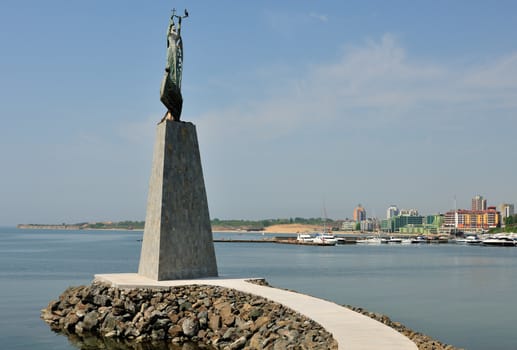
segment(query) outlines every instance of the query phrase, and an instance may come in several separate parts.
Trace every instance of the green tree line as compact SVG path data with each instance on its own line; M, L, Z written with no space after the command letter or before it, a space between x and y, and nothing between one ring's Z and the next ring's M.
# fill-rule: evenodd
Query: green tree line
M315 218L306 218L296 217L294 218L281 218L273 219L251 220L220 219L216 218L211 221L211 224L215 226L234 227L245 227L254 228L258 229L263 228L270 226L282 224L300 224L319 225L323 225L326 221L327 225L331 225L335 221L331 219Z

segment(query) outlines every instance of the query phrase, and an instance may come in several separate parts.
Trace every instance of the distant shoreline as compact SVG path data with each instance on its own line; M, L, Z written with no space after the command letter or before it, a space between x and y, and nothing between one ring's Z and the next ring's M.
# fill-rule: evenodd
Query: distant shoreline
M244 235L249 234L260 234L264 235L285 234L295 235L299 233L314 234L319 232L323 232L323 227L319 225L301 224L278 224L265 227L260 230L250 230L246 227L232 228L226 226L212 225L212 233L223 233ZM16 228L21 229L57 230L70 231L78 230L85 231L144 231L144 228L139 227L137 228L113 227L100 228L90 227L86 225L50 225L28 224L19 224ZM333 231L334 234L338 235L370 236L375 235L375 232L347 231ZM417 233L407 234L403 234L397 233L397 236L402 236L409 237L418 235ZM387 235L387 233L382 234Z
M269 235L272 234L286 234L309 233L322 232L322 227L318 225L298 224L279 224L266 227L261 230L250 230L246 228L232 228L216 225L212 226L212 232L223 233L248 234L253 234L260 233ZM98 228L89 227L86 225L60 225L26 224L19 224L15 227L19 229L59 230L88 230L111 231L143 231L143 228L126 228L120 227Z
M131 229L125 228L116 228L118 227L110 228L99 228L83 227L76 225L42 225L22 224L18 224L15 228L22 229L28 229L51 230L58 230L69 231L78 230L91 231L95 230L100 231L143 231L143 228L135 228Z

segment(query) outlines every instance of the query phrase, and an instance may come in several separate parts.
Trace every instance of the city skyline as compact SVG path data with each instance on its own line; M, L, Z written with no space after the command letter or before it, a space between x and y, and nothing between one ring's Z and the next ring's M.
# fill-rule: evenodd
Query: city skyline
M458 207L470 208L471 199L481 192L493 206L517 202L517 188L509 181L517 166L507 159L517 146L513 133L517 126L517 44L515 40L517 2L475 3L468 1L421 3L369 1L358 3L316 3L309 1L242 3L223 1L215 3L98 1L83 3L60 1L45 3L31 0L22 3L4 2L0 5L0 35L3 45L0 61L1 131L0 224L140 220L144 219L155 127L165 111L159 100L159 87L165 63L165 32L172 6L191 14L184 26L183 119L196 123L211 218L323 217L324 206L330 218L348 217L359 202L372 217L385 217L386 209L395 202L399 208L418 208L421 213L443 213L454 208L454 197Z
M433 212L419 213L418 208L399 208L395 203L386 208L386 216L376 216L366 215L367 208L361 204L354 208L351 217L355 221L362 221L355 219L360 215L356 214L360 211L364 214L364 219L386 218L388 219L397 216L439 215L443 215L448 212L461 211L484 211L490 208L496 208L496 210L500 212L502 217L505 217L514 215L514 203L490 203L487 198L481 195L477 195L471 198L471 207L460 207L452 208L444 212L438 212L440 211Z

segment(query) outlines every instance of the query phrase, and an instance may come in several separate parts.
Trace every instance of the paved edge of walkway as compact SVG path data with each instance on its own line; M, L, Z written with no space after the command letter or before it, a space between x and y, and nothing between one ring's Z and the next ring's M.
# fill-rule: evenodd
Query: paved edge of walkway
M332 302L299 293L271 287L262 286L247 282L248 279L206 278L191 280L180 280L156 281L134 273L126 273L122 274L101 274L95 275L94 281L103 282L122 289L146 288L163 288L186 285L210 285L231 288L243 292L256 295L284 305L315 321L332 334L334 338L338 343L339 349L354 350L417 350L417 346L410 339L393 329L375 320Z

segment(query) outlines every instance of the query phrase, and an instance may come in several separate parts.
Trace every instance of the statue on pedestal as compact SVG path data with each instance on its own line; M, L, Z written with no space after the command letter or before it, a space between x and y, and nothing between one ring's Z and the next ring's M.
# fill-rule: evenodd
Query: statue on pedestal
M179 121L182 109L183 100L181 93L181 87L183 60L183 48L181 34L181 25L182 19L188 17L188 13L186 9L183 16L177 15L174 8L167 31L167 61L160 91L160 101L167 107L167 111L161 122L166 119ZM175 21L177 18L177 24Z

